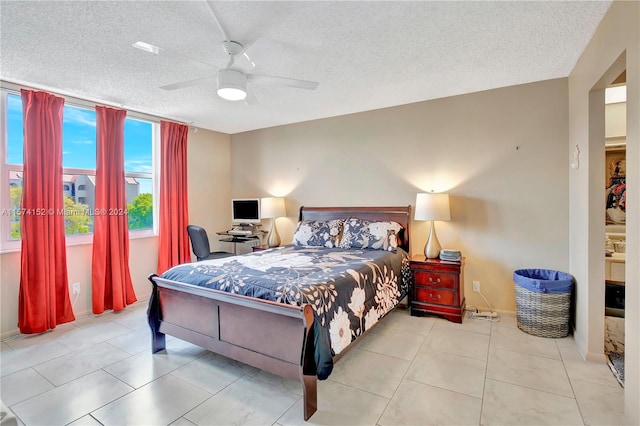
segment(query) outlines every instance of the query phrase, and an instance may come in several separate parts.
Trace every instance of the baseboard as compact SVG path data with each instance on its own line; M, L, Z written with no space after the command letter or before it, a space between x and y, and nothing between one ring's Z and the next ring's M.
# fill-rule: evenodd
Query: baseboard
M0 340L3 341L11 338L15 336L20 334L19 329L16 328L15 330L11 330L0 333Z
M606 364L607 362L607 358L603 351L603 353L587 352L584 357L586 361L596 362L599 363Z
M0 333L0 341L4 341L22 335L17 327L16 329L7 331ZM79 312L74 312L74 316L76 317L76 320L86 317L93 314L91 310L86 310ZM148 298L142 299L128 306L137 305L143 303L148 305ZM108 311L104 313L107 314L114 312L112 311ZM72 321L71 324L75 321Z
M584 335L576 332L574 327L573 332L574 340L577 346L578 351L584 360L594 362L606 364L607 361L606 356L604 353L604 340L603 343L603 351L598 353L599 352L590 352L587 350L588 344Z

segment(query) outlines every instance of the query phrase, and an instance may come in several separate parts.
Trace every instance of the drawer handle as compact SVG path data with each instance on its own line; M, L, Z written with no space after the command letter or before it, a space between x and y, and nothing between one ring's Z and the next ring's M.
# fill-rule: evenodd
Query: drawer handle
M439 277L434 281L432 277L429 277L429 282L432 283L440 283L441 281Z
M441 295L439 294L435 296L433 294L429 293L429 296L430 298L438 300L441 299Z

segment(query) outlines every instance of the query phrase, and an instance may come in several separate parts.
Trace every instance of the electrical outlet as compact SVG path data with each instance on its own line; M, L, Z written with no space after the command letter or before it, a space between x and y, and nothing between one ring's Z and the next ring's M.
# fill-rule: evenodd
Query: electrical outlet
M73 283L72 288L72 293L75 295L80 293L80 283Z
M473 281L473 291L476 292L480 292L480 282L478 281Z

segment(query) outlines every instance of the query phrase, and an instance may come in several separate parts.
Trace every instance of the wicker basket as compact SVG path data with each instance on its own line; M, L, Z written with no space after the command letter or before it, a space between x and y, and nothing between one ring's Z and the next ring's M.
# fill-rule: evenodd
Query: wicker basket
M573 279L569 274L557 271L541 269L522 269L514 272L514 278L516 294L517 324L519 329L529 334L541 337L554 338L566 337L569 333L569 325L571 302L571 294Z
M541 337L554 338L559 338L566 337L569 332L570 293L561 294L541 293L532 292L516 284L517 327L523 331L529 334Z

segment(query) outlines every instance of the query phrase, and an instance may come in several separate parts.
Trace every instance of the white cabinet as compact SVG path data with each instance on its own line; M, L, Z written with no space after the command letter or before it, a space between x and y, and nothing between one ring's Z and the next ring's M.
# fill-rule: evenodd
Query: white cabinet
M607 104L605 107L605 138L618 138L626 136L626 103L617 103L613 104Z
M625 261L623 253L614 253L612 257L605 258L605 280L625 282Z

